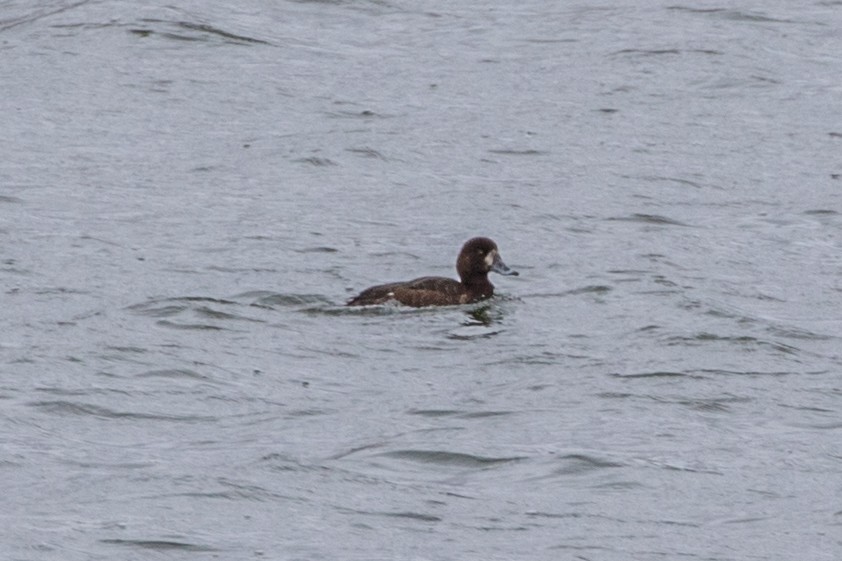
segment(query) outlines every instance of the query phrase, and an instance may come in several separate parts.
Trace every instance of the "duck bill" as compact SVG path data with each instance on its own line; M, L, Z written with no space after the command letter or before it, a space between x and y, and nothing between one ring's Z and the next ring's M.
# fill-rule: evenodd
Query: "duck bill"
M507 276L519 276L519 273L517 271L513 270L506 265L500 257L499 254L495 254L495 256L491 265L490 270L499 274Z

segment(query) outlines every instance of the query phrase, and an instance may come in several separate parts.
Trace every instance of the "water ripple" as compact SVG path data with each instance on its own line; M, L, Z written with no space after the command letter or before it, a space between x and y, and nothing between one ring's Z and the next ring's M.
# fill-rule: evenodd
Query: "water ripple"
M569 454L558 458L564 465L553 470L553 475L563 475L580 474L602 469L624 467L624 464L609 460L603 459L587 454Z
M105 544L125 546L143 550L164 551L171 551L176 550L192 552L216 552L221 551L216 548L186 542L170 540L153 540L131 539L103 539L99 541Z
M29 406L51 413L60 415L87 416L110 419L128 419L183 422L205 422L216 421L217 417L211 416L189 415L171 415L117 411L100 406L63 400L43 401L29 402Z
M645 372L628 374L612 373L611 376L627 379L642 378L680 377L685 377L689 376L686 372L664 371L655 371L651 372Z
M698 346L710 343L725 343L739 346L749 350L763 348L770 348L781 353L789 355L794 355L799 353L800 349L796 347L778 342L759 339L755 337L746 335L736 336L725 336L707 332L701 332L687 336L674 336L666 338L665 343L670 346L681 345L694 346Z
M443 521L441 517L429 514L407 511L399 511L395 512L383 511L373 511L359 510L341 509L348 513L370 516L397 518L403 518L425 522L438 522Z
M668 226L679 226L686 227L690 225L661 215L635 213L627 216L612 217L605 220L614 221L637 222L651 225Z
M186 297L172 297L160 299L154 299L141 303L128 306L127 309L138 314L154 317L168 317L197 307L196 304L201 303L225 305L232 305L237 303L233 301L207 297L200 297L188 296Z
M411 415L416 415L435 418L440 417L454 417L468 419L472 419L511 415L515 413L511 411L485 411L469 412L458 410L443 410L433 409L429 410L417 409L412 409L406 412Z
M445 451L433 450L417 450L409 449L383 453L379 455L382 456L419 463L430 464L435 464L445 466L454 466L474 468L484 468L492 466L525 460L527 458L522 456L504 457L487 457L468 454Z
M146 18L139 20L145 24L151 24L147 27L141 28L133 28L128 31L142 38L154 35L159 35L164 38L182 41L200 41L209 42L215 39L230 44L256 44L269 45L269 42L259 39L229 32L207 24L184 21L173 22L157 19ZM167 27L174 27L174 31L166 30Z
M160 370L154 370L141 373L136 376L139 377L158 377L175 379L182 378L193 379L208 380L209 378L192 370L186 369L162 369Z

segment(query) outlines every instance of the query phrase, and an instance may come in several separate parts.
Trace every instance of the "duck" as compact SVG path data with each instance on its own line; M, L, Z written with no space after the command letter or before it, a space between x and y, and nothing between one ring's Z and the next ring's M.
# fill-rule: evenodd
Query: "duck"
M448 306L474 303L493 297L494 287L488 279L488 273L493 272L506 276L519 276L518 272L508 267L501 258L497 244L488 237L474 237L465 242L457 258L456 265L459 281L447 277L427 276L408 281L383 284L368 288L347 301L346 306L362 306L379 305L394 302L411 307Z

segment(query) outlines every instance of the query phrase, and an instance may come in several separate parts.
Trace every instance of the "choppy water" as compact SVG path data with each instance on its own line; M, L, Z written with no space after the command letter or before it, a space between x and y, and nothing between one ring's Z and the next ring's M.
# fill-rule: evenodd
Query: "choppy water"
M12 560L165 559L333 559L836 560L842 550L842 112L842 2L458 2L132 2L114 1L0 1L0 235L2 239L0 286L0 495L3 499L0 558ZM451 275L460 243L474 235L491 235L520 278L494 278L500 295L484 305L433 310L345 309L341 302L369 284L429 274Z

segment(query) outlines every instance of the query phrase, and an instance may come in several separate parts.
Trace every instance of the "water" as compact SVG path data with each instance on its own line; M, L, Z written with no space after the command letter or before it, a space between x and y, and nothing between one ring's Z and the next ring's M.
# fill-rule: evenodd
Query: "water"
M840 196L842 4L835 2L616 3L250 2L127 3L116 1L0 2L0 233L2 237L0 380L2 559L338 559L833 560L840 554L842 272ZM520 277L494 277L499 297L483 305L436 310L346 310L341 302L371 284L429 274L452 275L459 245L472 235L491 235Z

